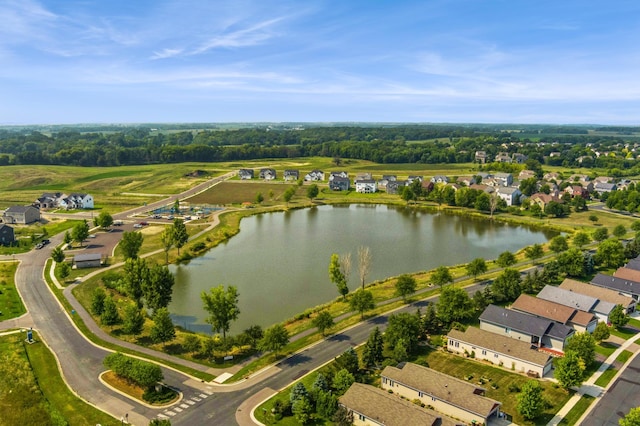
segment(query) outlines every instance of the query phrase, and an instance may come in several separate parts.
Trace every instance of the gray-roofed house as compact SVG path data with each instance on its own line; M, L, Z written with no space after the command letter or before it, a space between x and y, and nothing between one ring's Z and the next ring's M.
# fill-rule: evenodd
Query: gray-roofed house
M9 224L27 224L35 222L40 220L40 210L33 206L11 206L5 210L2 216L2 222Z
M597 318L594 314L550 301L538 298L525 294L521 294L515 302L509 308L539 317L549 319L568 326L572 328L577 332L586 332L593 333L597 324Z
M500 182L501 186L510 186L513 182L513 176L511 173L499 172L500 173L495 173L494 178L495 179Z
M615 183L598 182L593 186L593 190L598 193L607 193L618 190L617 189L617 187Z
M515 187L505 186L499 186L495 192L498 197L506 202L507 206L512 206L518 204L522 193L519 188Z
M465 332L452 329L447 336L447 349L452 352L469 354L478 360L486 361L531 376L542 377L551 371L553 357L547 353L539 351L529 343L493 333L474 327L468 327Z
M359 180L355 180L355 188L356 192L361 193L373 193L377 192L377 182L372 179L361 179Z
M253 179L254 175L254 170L252 169L240 169L238 173L239 176L241 180L248 180Z
M483 312L480 317L480 328L484 330L515 339L520 340L533 345L562 353L566 344L568 339L574 334L574 330L567 326L555 322L548 319L541 318L520 312L499 307L495 305L489 305Z
M325 177L325 175L323 171L319 170L313 170L308 173L305 176L304 180L307 181L324 181Z
M559 288L571 291L593 297L615 305L620 304L624 308L626 313L631 313L635 311L636 307L636 301L630 296L623 295L618 291L570 279L566 279L560 284Z
M435 426L454 425L453 420L444 419L436 415L434 411L428 410L381 389L369 385L358 383L353 383L346 393L339 398L339 403L352 413L354 425L376 425L395 426L418 425Z
M299 178L299 171L297 170L284 170L283 175L284 180L287 181L297 181Z
M401 181L395 180L397 181L389 181L386 186L386 192L389 194L399 194L402 188L408 185L406 181Z
M78 254L74 256L73 261L74 264L77 269L97 267L101 266L102 255L99 253L90 253L86 254Z
M332 180L331 178L329 182L329 187L331 190L338 191L349 190L350 188L350 179L348 178L343 177L339 176L334 176Z
M436 184L444 184L449 183L449 179L447 176L441 175L435 175L429 180L433 183Z
M332 171L331 173L330 171L329 181L331 181L337 177L344 178L348 178L349 176L347 172L345 171Z
M639 300L640 292L640 281L631 278L636 278L636 275L640 275L640 271L636 271L628 268L619 268L614 274L614 276L607 275L599 273L591 280L592 284L617 291L632 298L637 301Z
M276 173L275 169L271 168L261 168L259 172L259 178L265 180L272 180L276 179Z
M625 266L624 264L625 268L631 269L638 270L640 271L640 257L634 259L630 259L626 265Z
M12 244L15 240L15 236L13 227L10 226L5 224L0 223L0 245L4 245L7 246Z
M381 387L386 390L390 390L412 401L418 399L423 403L429 405L439 412L451 417L470 423L488 424L490 418L499 416L501 402L483 396L485 389L464 381L426 367L411 363L407 363L401 368L388 366L381 372Z
M547 285L538 293L537 297L541 299L547 300L584 311L592 313L602 321L609 322L609 315L615 306L614 304L583 294L573 292L557 287Z

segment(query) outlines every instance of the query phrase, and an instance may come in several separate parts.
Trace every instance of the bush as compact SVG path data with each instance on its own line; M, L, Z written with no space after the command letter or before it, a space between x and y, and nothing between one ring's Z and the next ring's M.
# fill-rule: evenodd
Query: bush
M163 379L163 375L159 366L154 364L129 357L119 353L114 353L106 357L103 362L105 366L111 370L117 375L138 385L145 388L150 388Z
M207 248L205 243L203 242L198 242L193 245L190 250L195 253L205 250Z
M508 387L509 392L514 393L519 393L521 390L517 383L510 383Z
M142 397L144 401L153 404L164 404L172 401L176 396L176 392L173 390L165 386L161 386L159 391L156 390L155 386L150 386L144 393Z

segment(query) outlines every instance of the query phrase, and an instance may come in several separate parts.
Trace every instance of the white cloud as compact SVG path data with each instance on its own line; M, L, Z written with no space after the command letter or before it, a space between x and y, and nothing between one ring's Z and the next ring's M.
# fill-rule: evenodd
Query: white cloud
M271 27L285 19L281 17L264 21L247 28L230 32L226 34L218 35L211 38L193 51L192 54L200 54L215 48L231 48L252 46L264 43L267 40L275 36L275 33Z

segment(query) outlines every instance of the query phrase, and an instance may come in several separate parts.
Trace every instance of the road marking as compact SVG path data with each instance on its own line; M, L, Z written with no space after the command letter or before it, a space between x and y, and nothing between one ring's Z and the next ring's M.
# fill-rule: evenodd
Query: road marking
M158 415L159 418L168 418L168 416L164 414L160 413ZM171 414L175 415L175 413L169 412L167 413L173 413Z
M173 410L174 410L178 413L182 412L184 410L178 407L174 407Z
M185 400L186 403L192 406L196 404L197 403L191 400Z
M208 396L209 395L203 394L199 394L199 397L206 399Z
M184 404L180 404L180 407L184 409L190 408L189 407L189 405L182 403Z
M177 414L172 411L166 411L165 413L170 416L172 417L176 415Z
M203 399L193 396L195 397L190 398L193 400L197 402L203 401L201 400Z

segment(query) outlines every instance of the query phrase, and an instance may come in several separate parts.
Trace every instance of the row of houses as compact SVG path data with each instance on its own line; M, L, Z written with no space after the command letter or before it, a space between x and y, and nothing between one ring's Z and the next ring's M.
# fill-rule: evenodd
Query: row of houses
M612 276L598 274L588 283L566 279L557 287L547 285L534 297L523 293L508 309L492 305L488 306L481 315L479 328L470 327L464 332L453 330L447 335L447 347L449 351L463 354L536 377L541 377L549 373L552 367L552 356L561 356L568 341L576 332L593 332L599 320L610 324L609 316L617 304L621 305L626 313L634 313L640 292L640 282L630 280L630 278L640 279L640 258L629 262L625 267L621 268Z
M355 382L340 399L339 403L353 413L353 425L446 425L487 424L492 419L500 416L501 403L485 396L486 389L471 383L414 363L404 363L397 367L388 366L381 372L381 388ZM420 402L420 406L413 402Z
M66 194L59 192L54 193L45 193L40 197L31 205L17 205L11 206L4 210L0 219L0 223L11 224L28 224L36 222L41 219L41 209L56 209L60 208L69 210L76 209L92 209L94 206L93 196L85 193L76 193Z

